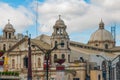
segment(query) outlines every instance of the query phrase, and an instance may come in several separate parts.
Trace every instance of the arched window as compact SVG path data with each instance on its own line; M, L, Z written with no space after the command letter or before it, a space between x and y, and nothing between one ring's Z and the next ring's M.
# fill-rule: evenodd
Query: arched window
M7 39L7 32L5 32L5 36Z
M15 61L16 60L12 59L12 69L16 68L15 67Z
M67 41L67 48L69 48L69 43Z
M60 34L60 29L59 28L55 29L57 30L57 34Z
M65 59L65 54L62 54L62 59Z
M105 49L108 49L108 44L105 44Z
M70 63L70 55L68 55L68 60Z
M95 44L95 46L98 46L98 44Z
M107 65L106 61L103 61L102 64L102 73L104 80L106 80L106 74L107 76L106 69L106 65Z
M24 62L24 67L27 68L28 68L28 58L29 57L25 56L23 62L24 60L23 64Z
M11 33L9 33L9 39L11 39Z
M116 64L116 80L120 80L120 62L119 60Z
M98 76L98 80L101 80L101 76L99 74Z
M55 41L55 45L56 47L58 43L56 42L58 41Z
M41 65L41 60L42 59L38 58L38 66L40 69Z
M63 32L63 29L60 29L60 33L62 36Z
M64 42L62 39L61 44L61 48L62 47L64 47L64 45L63 46L62 44L64 44Z
M57 58L57 55L55 53L54 56L54 63Z
M6 44L3 44L3 50L6 51Z

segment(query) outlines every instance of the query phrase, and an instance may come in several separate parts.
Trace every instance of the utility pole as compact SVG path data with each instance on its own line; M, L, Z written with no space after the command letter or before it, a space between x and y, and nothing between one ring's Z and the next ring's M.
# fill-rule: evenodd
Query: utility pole
M32 70L31 65L32 67L31 62L31 41L29 40L31 40L29 36L28 41L28 79L26 80L32 80Z

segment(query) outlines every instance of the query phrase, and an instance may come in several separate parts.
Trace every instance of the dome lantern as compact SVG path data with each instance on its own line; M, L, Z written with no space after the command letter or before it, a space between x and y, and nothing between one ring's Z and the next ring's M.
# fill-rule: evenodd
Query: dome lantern
M99 29L104 29L104 23L101 18L101 22L99 24Z

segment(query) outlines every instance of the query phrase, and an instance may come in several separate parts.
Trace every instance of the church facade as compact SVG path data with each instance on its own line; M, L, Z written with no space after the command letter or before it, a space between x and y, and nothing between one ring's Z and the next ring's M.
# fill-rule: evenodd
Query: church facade
M55 49L50 53L48 62L49 70L48 69L49 74L48 75L50 80L105 80L110 77L109 76L108 73L109 71L107 67L107 65L108 63L105 64L106 66L102 66L104 59L102 59L95 56L97 55L101 55L107 59L112 58L114 58L120 55L120 47L116 46L115 47L115 42L113 38L113 37L109 31L105 30L103 21L100 22L98 30L94 33L92 34L90 39L88 42L88 44L84 44L79 42L71 41L67 32L66 31L67 27L62 19L59 16L59 19L58 19L53 27L54 30L51 36L43 35L36 37L38 38L31 39L31 48L32 70L32 74L33 80L45 80L46 78L46 55L45 50L49 50L54 48L56 45L58 47ZM20 78L24 80L27 80L28 62L28 36L25 36L25 37L18 41L13 40L15 44L8 48L10 49L7 48L6 52L4 56L7 56L9 60L8 59L8 64L4 65L9 67L6 68L5 66L5 70L12 71L18 71L20 74ZM3 29L3 34L4 38L11 39L15 39L14 35L15 29L12 28L14 27L10 27L12 31L8 30L7 32L5 27L4 31ZM56 60L58 60L61 59L65 60L63 64L60 64L56 63ZM2 50L6 49L6 48L2 42L0 44L2 44L1 49ZM113 80L119 80L119 77L116 75L112 77L116 78ZM111 72L111 74L120 73L118 70L117 73L115 69L113 70L116 72ZM106 68L105 71L105 75L103 72L104 70L102 69ZM62 43L65 45L59 45L56 44L59 44ZM117 64L120 64L118 59L117 63L118 62ZM115 66L119 69L119 68L116 64ZM8 47L8 44L5 42L7 46Z

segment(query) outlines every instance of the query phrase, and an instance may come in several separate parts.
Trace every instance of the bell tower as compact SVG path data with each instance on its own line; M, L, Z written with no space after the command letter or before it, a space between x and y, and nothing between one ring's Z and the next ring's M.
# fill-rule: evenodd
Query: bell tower
M14 30L12 23L11 25L10 20L8 20L8 22L5 26L3 30L3 35L0 39L1 39L0 42L0 47L1 45L0 50L7 51L9 49L18 41L15 36L15 28Z
M52 55L52 63L54 63L56 59L65 59L66 64L68 62L69 62L70 53L69 42L69 37L67 32L66 31L67 26L66 26L64 22L61 18L61 15L59 15L59 19L58 19L53 27L54 30L51 37L51 46L52 48L56 45L61 43L65 45L58 45L56 50L53 51L51 55Z
M15 29L14 29L12 24L10 24L10 20L8 20L8 24L6 24L4 29L3 30L3 38L6 39L11 39L15 38L14 32L15 34Z

